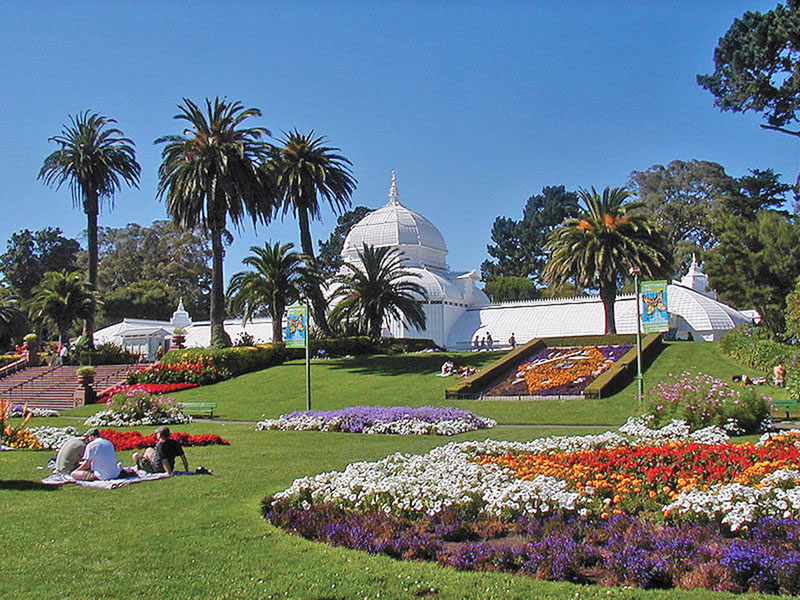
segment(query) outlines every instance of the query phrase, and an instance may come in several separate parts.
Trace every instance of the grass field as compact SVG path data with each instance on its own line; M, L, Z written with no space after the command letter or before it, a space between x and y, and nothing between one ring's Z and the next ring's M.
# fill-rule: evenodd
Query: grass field
M215 476L193 476L133 485L113 491L89 490L72 486L56 489L38 485L49 452L18 451L0 453L0 504L3 508L0 530L0 599L194 598L295 598L325 600L378 598L454 600L464 598L522 599L635 598L721 598L734 596L703 591L645 591L542 582L504 574L459 572L432 564L403 562L306 541L275 529L259 516L260 499L288 486L294 478L343 467L356 460L375 460L395 451L421 453L449 441L486 438L524 440L545 435L589 433L598 429L515 427L510 424L619 424L635 409L634 391L629 388L607 400L572 403L548 402L509 403L491 402L462 402L456 403L507 425L446 439L432 436L365 436L334 433L255 431L252 424L195 423L173 429L193 433L217 433L231 441L231 445L187 449L191 467L202 464L215 470ZM441 356L423 356L323 361L313 365L315 408L331 408L355 404L444 404L442 391L452 380L433 376L443 361ZM303 365L293 363L223 383L174 395L186 401L216 401L223 420L256 420L263 414L271 417L304 406ZM695 367L723 378L745 370L721 356L715 344L685 343L670 345L647 374L649 385L665 373ZM38 424L83 426L80 420L40 419ZM458 358L479 363L490 358L484 354ZM130 464L128 453L120 453L120 460ZM75 412L93 412L93 406Z

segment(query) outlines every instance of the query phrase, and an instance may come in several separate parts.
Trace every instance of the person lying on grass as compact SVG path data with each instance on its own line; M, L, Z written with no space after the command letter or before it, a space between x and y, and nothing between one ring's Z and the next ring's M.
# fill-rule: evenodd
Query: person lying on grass
M143 454L136 452L132 453L132 458L138 469L150 473L161 473L165 472L171 476L174 474L175 458L181 456L185 472L189 470L188 460L180 443L175 440L170 438L171 433L169 427L163 426L156 429L156 435L159 440L154 448L147 448Z
M115 479L120 476L121 466L116 459L116 454L113 444L109 441L101 437L97 428L91 428L84 434L83 439L86 443L82 459L78 466L71 474L74 479L86 481L105 480Z

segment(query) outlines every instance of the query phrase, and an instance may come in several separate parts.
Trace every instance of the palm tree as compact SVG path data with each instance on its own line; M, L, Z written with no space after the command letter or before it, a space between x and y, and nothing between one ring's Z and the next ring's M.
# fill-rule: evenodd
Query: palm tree
M94 308L97 301L96 294L86 283L81 273L77 271L71 272L65 270L60 272L54 271L45 273L39 285L34 289L31 299L26 303L32 320L54 326L59 331L59 341L63 343L68 337L69 330L78 319L87 319L94 312Z
M631 268L638 267L644 277L666 276L670 269L671 259L663 239L657 229L639 210L644 205L640 202L625 202L631 195L625 188L606 188L600 196L593 187L590 192L581 189L578 194L586 209L580 217L568 219L550 235L547 245L550 256L543 273L544 278L550 285L564 285L572 279L580 286L599 289L605 312L605 333L610 334L616 333L614 305L618 287L629 274Z
M20 309L18 299L10 292L9 288L0 288L0 339L7 339L11 341L18 340L25 334L28 329L28 322L27 315Z
M186 121L189 127L180 135L165 136L155 140L157 144L165 143L159 173L158 198L166 198L167 211L180 225L189 229L200 227L210 235L212 247L212 275L210 313L212 346L230 346L230 339L223 326L225 316L223 266L223 239L228 218L238 228L248 215L256 226L257 222L268 223L274 211L273 195L265 174L259 168L268 155L270 146L261 139L271 133L263 127L246 128L241 125L248 118L262 115L257 108L244 108L240 102L230 102L224 98L206 99L205 111L185 97L175 119Z
M88 281L91 289L96 291L98 263L97 220L103 198L107 201L109 208L113 208L114 195L124 183L129 186L138 187L141 168L136 160L133 142L124 136L122 131L113 126L117 121L86 111L70 117L70 124L63 127L61 134L48 139L61 147L46 158L37 178L58 189L68 181L74 205L82 207L88 219L87 231L89 262ZM83 334L87 339L88 344L92 347L96 307L92 305L92 310L86 315Z
M401 252L395 248L385 247L376 248L365 244L358 254L360 264L345 263L344 267L345 271L336 276L333 281L339 285L332 298L340 300L331 313L331 320L357 324L359 331L374 340L380 339L382 323L386 317L405 320L409 324L421 329L425 328L426 318L421 303L427 299L424 288L412 279L420 279L419 275L403 267L404 259Z
M304 136L295 130L283 136L275 148L269 166L285 214L291 210L297 218L300 234L301 248L311 267L316 260L310 230L310 220L321 216L320 200L327 202L335 212L342 212L348 205L357 183L352 174L350 161L338 153L340 148L326 146L327 141L324 136L315 137L313 130ZM330 335L325 314L325 303L321 290L315 289L311 294L315 322L325 336Z
M299 297L299 282L302 272L302 256L293 250L294 246L291 242L281 245L277 242L271 246L269 242L263 247L250 247L251 255L243 259L242 263L251 267L255 270L236 273L231 279L228 294L230 309L235 312L242 311L244 320L250 320L255 312L265 308L272 319L273 329L272 337L273 343L283 341L283 331L282 324L286 306Z

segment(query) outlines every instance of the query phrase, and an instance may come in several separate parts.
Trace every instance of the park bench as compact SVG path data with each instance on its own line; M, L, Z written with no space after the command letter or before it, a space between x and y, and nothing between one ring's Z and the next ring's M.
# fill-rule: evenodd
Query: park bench
M776 408L784 408L786 411L786 419L790 419L789 409L798 405L798 401L793 399L787 399L783 400L774 400L773 403Z
M216 409L217 403L182 403L182 408L184 412L193 415L207 415L213 419L213 411Z

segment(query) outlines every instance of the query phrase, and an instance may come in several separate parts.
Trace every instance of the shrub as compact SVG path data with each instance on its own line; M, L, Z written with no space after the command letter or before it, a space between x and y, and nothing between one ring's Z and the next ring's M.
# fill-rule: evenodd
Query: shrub
M106 343L96 347L93 351L83 351L78 354L78 362L83 365L105 365L128 364L133 364L139 361L139 356L117 345L110 343Z
M282 344L274 345L245 346L216 349L195 348L180 350L172 350L166 353L159 363L166 365L179 365L185 363L200 363L229 373L229 377L263 369L282 363L286 358L286 353Z
M37 334L33 333L29 333L23 337L23 342L27 342L30 345L35 343L39 340Z
M180 403L176 402L170 397L165 398L161 395L151 394L132 390L126 393L116 394L108 403L110 408L99 412L85 421L86 425L100 427L98 426L152 425L185 423L191 422L191 417L183 413Z
M20 360L21 356L20 354L8 354L0 356L0 367L2 367L17 361Z
M88 366L83 366L79 367L76 371L76 375L79 377L93 379L96 373L95 367L86 365Z
M781 343L771 339L769 331L764 328L750 325L741 325L736 327L723 337L720 343L721 350L730 357L752 368L770 372L775 365L782 363L786 364L798 351L797 347L787 344Z
M672 375L649 390L646 400L646 410L654 416L654 426L662 426L676 419L686 421L692 431L713 425L721 427L734 434L748 434L757 432L769 421L770 415L771 399L751 388L730 386L723 381L701 373L693 375L686 372L676 376Z

